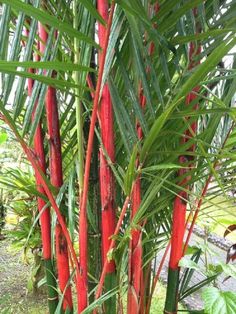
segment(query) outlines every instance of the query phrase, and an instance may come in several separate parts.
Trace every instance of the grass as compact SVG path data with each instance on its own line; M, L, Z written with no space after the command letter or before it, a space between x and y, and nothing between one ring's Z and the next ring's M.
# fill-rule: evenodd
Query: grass
M29 276L31 270L30 265L23 263L20 253L13 252L11 248L9 240L0 241L0 255L1 259L0 276L0 314L18 314L22 313L29 314L43 314L47 313L45 298L45 294L39 293L35 294L27 292L27 284Z
M45 304L37 302L37 296L31 296L33 297L26 299L28 300L23 299L15 304L14 301L13 297L10 295L4 295L6 296L0 298L0 305L1 303L0 312L2 314L16 314L20 313L33 314L43 314L47 313L47 309L45 305ZM165 287L159 282L156 289L153 299L150 314L162 314L164 306L166 291ZM184 306L180 304L179 306L179 310L185 310ZM186 313L188 312L183 311Z
M154 293L151 307L150 314L163 314L164 305L165 301L166 293L166 289L161 282L158 282L155 293ZM185 307L181 304L179 304L179 310L185 310ZM189 313L186 311L184 311L184 313Z
M45 305L44 304L37 301L37 296L32 297L28 297L26 301L24 297L22 300L18 300L17 303L14 299L14 296L8 294L0 298L0 313L3 314L18 314L22 313L29 314L43 314L47 313L47 309Z

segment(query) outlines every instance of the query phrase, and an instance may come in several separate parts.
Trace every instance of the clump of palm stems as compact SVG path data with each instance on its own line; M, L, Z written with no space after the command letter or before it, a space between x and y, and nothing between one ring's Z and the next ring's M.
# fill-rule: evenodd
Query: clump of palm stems
M36 189L33 193L37 197L43 254L48 289L49 313L108 313L147 314L151 312L156 286L170 247L169 270L165 306L162 310L166 313L177 313L180 298L189 294L185 279L181 279L179 262L188 251L190 237L203 203L210 194L212 198L223 195L227 201L227 192L231 187L229 181L222 183L222 174L225 168L234 168L234 109L232 105L236 87L234 65L235 55L230 53L236 42L233 26L235 22L230 12L236 7L233 1L138 1L134 0L114 2L105 0L91 1L40 1L0 0L2 7L0 42L1 95L0 102L1 119L22 147L27 160L34 172ZM159 254L163 255L159 266L157 262ZM184 236L188 226L190 226L185 241Z
M115 162L114 128L113 112L110 93L108 83L106 83L103 88L101 95L99 114L99 118L101 134L101 147L99 156L100 162L100 186L101 208L102 211L101 216L101 226L102 248L102 266L105 263L111 241L110 237L114 234L116 221L115 196L114 176L111 167L108 165ZM115 279L116 273L115 262L112 258L109 261L107 269L106 290L108 291L116 286ZM97 1L97 7L98 11L102 17L107 23L108 20L108 10L109 6L108 1ZM99 43L102 49L106 49L106 27L100 23L98 26L98 33ZM106 312L115 312L116 306L115 296L106 306ZM99 52L98 66L100 66L102 61L102 52ZM109 159L109 163L106 159L105 153Z

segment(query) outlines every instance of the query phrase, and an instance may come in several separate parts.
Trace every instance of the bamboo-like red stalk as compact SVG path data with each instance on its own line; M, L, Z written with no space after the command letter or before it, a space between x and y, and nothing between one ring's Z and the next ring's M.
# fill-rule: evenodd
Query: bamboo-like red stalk
M49 86L46 93L45 106L46 108L47 124L50 152L50 178L52 185L58 188L62 187L63 181L62 158L61 153L60 127L59 122L58 109L56 96L56 92L55 88ZM73 306L72 297L71 287L68 283L70 278L69 262L67 245L66 240L61 227L59 223L57 223L55 233L56 253L59 284L60 289L63 294L64 292L63 305L63 310L66 311L66 309L72 310ZM48 34L44 26L40 22L38 27L39 31L39 38L41 39L40 46L40 51L43 55L45 48L45 44L48 38Z
M46 202L41 198L39 196L37 200L38 204L38 208L39 212L44 209L43 213L41 215L40 220L41 228L41 232L43 248L43 253L44 259L51 259L51 232L50 211L49 207L45 208ZM40 167L44 174L46 172L46 165L44 148L43 143L43 136L41 124L37 126L34 138L34 151ZM37 190L43 195L45 194L44 190L41 185L39 178L37 174L35 174L36 180ZM31 97L34 81L34 80L30 78L28 80L28 96ZM30 73L34 73L34 70L32 68L28 70ZM34 120L34 113L31 119ZM34 109L34 111L37 106L37 102Z
M102 224L101 228L102 242L102 265L105 262L111 241L110 237L112 236L115 230L115 222L116 218L115 211L115 200L114 177L111 169L107 161L104 153L102 149L100 149L100 191L102 211L101 220ZM110 93L107 82L104 86L101 96L99 111L99 118L101 134L102 144L112 163L114 163L115 159L114 139L113 118L113 112ZM107 0L97 0L97 10L107 23L109 6ZM99 23L98 26L98 33L99 43L102 49L104 49L106 30L105 26ZM108 262L107 273L115 273L115 264L114 259ZM101 63L102 53L99 53L98 65Z
M80 204L79 232L79 244L80 254L79 252L80 267L81 271L78 280L79 297L78 300L78 312L81 313L87 306L88 288L87 271L88 267L87 262L87 244L88 240L87 229L87 215L86 211L88 194L89 182L90 169L92 153L94 135L97 118L99 100L103 74L109 38L112 22L115 5L115 1L112 1L108 20L104 42L104 46L102 52L100 60L96 90L94 95L94 99L93 108L90 125L89 132L87 148L85 163L84 178L84 187Z
M166 313L177 313L178 299L177 301L178 293L179 269L179 262L182 256L183 251L182 247L183 243L185 228L185 220L187 205L187 201L188 195L186 191L189 187L188 186L188 181L190 180L190 176L186 176L185 174L189 171L185 169L179 169L179 177L184 176L186 177L179 183L180 188L185 188L185 191L181 190L175 198L174 203L173 210L171 244L171 249L169 263L168 280L166 301L165 308ZM194 57L199 55L201 51L201 46L191 42L189 52L189 61L190 59L189 69L195 68L194 67L201 62L199 61L194 61ZM197 127L197 120L190 125L191 131L187 130L181 140L181 144L187 143L196 133ZM193 90L186 98L186 106L190 105L197 97L196 93L200 90L198 86L193 89ZM184 164L190 160L186 156L182 155L179 159L180 164ZM195 148L195 145L193 145L187 150L194 152ZM192 110L197 110L199 104L196 104ZM196 9L194 9L194 14L196 18L197 13Z
M38 197L37 201L38 203L38 207L39 213L43 208L44 210L40 218L43 252L44 259L51 259L51 235L50 208L45 208L46 202L42 198ZM34 140L34 146L35 154L37 158L39 165L43 173L46 173L46 165L44 148L43 143L43 135L42 130L41 123L39 123L36 129ZM32 78L28 78L27 82L28 90L28 96L31 97L34 83L34 81ZM42 195L45 195L45 192L41 185L37 174L35 174L37 189ZM27 38L29 34L29 30L25 28L25 34ZM27 71L30 73L34 73L34 69L31 68ZM37 55L36 57L36 61L40 61ZM35 105L34 112L37 107L37 102ZM34 113L32 114L32 120L34 120Z
M38 207L39 211L43 210L43 212L40 218L41 218L41 231L42 235L43 251L43 255L46 260L51 258L51 230L50 215L50 211L49 207L45 208L46 204L46 203L42 198L38 198ZM38 125L38 126L35 133L34 144L35 153L39 162L39 164L43 172L46 173L46 167L44 151L43 142L43 137L41 125ZM36 179L37 189L41 194L45 194L44 190L41 185L40 182L38 175L36 175Z
M55 276L53 269L52 261L51 246L51 225L50 208L46 206L46 202L42 198L38 197L37 202L39 212L42 212L40 217L41 239L42 239L43 255L48 293L48 297L49 313L53 314L56 309L58 301L58 296L56 288L57 288ZM41 124L41 120L36 129L34 140L34 146L35 154L42 172L46 175L46 164L44 148L43 141L44 139ZM35 176L37 191L43 195L46 195L44 189L40 183L40 179L37 173L35 171ZM27 82L28 88L28 96L31 97L34 83L34 79L28 78ZM25 34L27 38L29 35L29 29L25 28ZM28 73L35 73L34 69L30 68ZM39 57L40 56L36 55L34 60L39 61ZM37 102L36 102L34 110L35 111L37 106ZM32 122L34 119L34 111L32 117Z
M132 239L130 242L129 272L129 286L128 290L127 311L128 314L135 314L139 313L140 307L140 302L144 295L144 291L140 292L141 286L144 290L144 285L141 285L143 273L142 270L142 232L139 230L132 230L131 237L132 235ZM131 221L137 213L141 203L141 180L140 175L136 180L133 191L132 200L132 206ZM143 93L141 86L139 88L139 100L142 110L144 110L146 103L146 98ZM143 138L143 134L142 129L138 121L136 127L138 137L140 140ZM152 41L149 48L149 56L153 55L155 48L154 44ZM159 6L158 1L154 6L154 10L155 14L159 11ZM139 165L139 161L137 158L136 164L137 168ZM148 74L151 69L147 69ZM156 27L156 25L153 26Z
M164 253L160 262L156 275L155 275L151 289L151 291L148 302L146 308L146 314L149 314L151 305L152 297L154 293L158 280L159 280L161 271L164 265L164 263L166 259L171 246L171 241L169 241L167 245ZM191 212L190 212L186 221L185 228L186 231L188 224L190 220L191 214ZM183 250L183 256L185 251L186 250ZM204 187L203 191L204 191L205 187ZM201 193L203 194L203 192Z

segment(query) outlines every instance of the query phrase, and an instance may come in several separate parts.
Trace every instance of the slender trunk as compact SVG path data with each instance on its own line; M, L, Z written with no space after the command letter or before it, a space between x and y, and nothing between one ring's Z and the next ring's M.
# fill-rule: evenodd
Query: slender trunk
M58 188L62 187L63 181L63 176L62 163L61 150L60 131L58 111L56 95L56 89L49 86L46 94L45 107L46 105L47 124L49 141L50 153L50 177L52 185ZM63 311L67 310L72 311L73 307L72 299L71 286L68 284L70 276L69 266L69 262L67 244L64 234L62 231L61 225L58 222L56 225L55 237L57 262L59 285L61 292L64 293L63 304ZM47 40L48 35L43 25L39 23L39 36L41 40L40 45L40 51L43 55L45 48L45 44Z
M115 6L115 2L112 1L108 20L105 38L104 43L104 48L100 60L97 83L96 90L94 96L94 101L93 108L90 125L89 132L86 157L85 164L84 177L84 181L82 197L80 204L79 234L79 243L80 253L79 257L80 263L80 275L78 279L78 288L80 295L78 306L78 312L81 313L87 306L88 288L87 271L88 267L87 262L88 241L87 228L87 212L86 212L89 184L90 169L92 154L95 127L97 119L98 108L103 75L106 55L113 16Z
M111 237L115 230L115 196L114 177L111 169L108 163L102 148L100 150L100 189L102 212L101 218L102 220L101 230L102 242L102 264L104 265L108 252L111 241ZM114 163L115 159L114 137L113 122L113 113L111 99L108 84L106 83L102 91L100 103L99 118L101 133L102 144L112 163ZM115 273L116 269L114 260L110 260L108 264L105 283L105 290L108 291L115 287L114 286L116 277ZM105 21L107 22L108 18L108 10L109 6L107 0L97 0L97 7L98 11ZM98 24L98 32L99 44L103 50L105 45L106 30L105 26ZM115 296L105 303L106 312L113 313L116 311L116 298ZM98 67L101 63L102 56L100 52L99 56Z
M55 277L53 265L52 261L51 244L51 225L50 208L46 206L46 202L42 198L38 197L37 201L38 207L39 212L43 211L40 217L41 236L42 240L43 252L44 265L45 269L47 286L48 292L48 299L49 313L52 314L55 312L58 302L57 285ZM46 174L46 165L44 148L43 143L43 133L40 121L36 129L34 140L34 151L40 167L43 173ZM37 173L35 173L35 177L37 189L38 192L46 196L46 194L40 182L40 179ZM28 86L28 96L31 97L34 83L34 80L29 78L27 82ZM25 30L26 38L29 34L28 28ZM29 69L29 73L34 73L34 69ZM40 57L37 56L35 58L37 62ZM34 119L34 112L32 116L32 122ZM37 104L36 102L35 106L34 111L36 110Z
M178 307L178 297L179 275L179 262L182 257L183 249L183 243L185 228L185 220L187 204L188 194L186 191L187 190L189 189L188 182L192 177L186 175L187 170L182 168L179 172L179 177L184 176L184 179L179 183L180 189L184 189L186 190L181 190L175 198L174 202L173 211L173 220L171 240L171 248L169 264L167 290L165 308L164 313L170 313L174 314L177 313ZM198 56L201 51L201 47L194 43L190 43L189 54L189 69L194 68L200 61L195 62L194 57ZM189 130L186 131L181 141L181 144L185 144L196 134L197 128L197 120L190 125L191 131ZM195 93L199 91L199 87L195 87L191 93L187 96L186 101L186 106L192 105L192 102L198 97ZM188 158L185 156L180 156L179 159L180 164L185 164L190 161L192 157ZM194 143L187 151L194 152L195 148ZM198 104L197 104L193 106L193 110L198 110ZM197 13L195 8L194 11L194 15L196 18Z
M56 309L58 301L57 286L52 260L51 249L51 231L50 212L50 208L46 206L46 202L42 199L38 197L38 207L39 211L44 210L40 218L41 230L41 234L43 246L43 255L45 266L47 283L48 287L48 295L49 309L50 313L54 313ZM44 152L43 141L43 137L41 125L38 125L36 131L34 141L34 149L40 166L43 172L46 173L46 169ZM35 174L37 189L39 192L45 195L45 192L42 186L41 187L40 179L37 174Z

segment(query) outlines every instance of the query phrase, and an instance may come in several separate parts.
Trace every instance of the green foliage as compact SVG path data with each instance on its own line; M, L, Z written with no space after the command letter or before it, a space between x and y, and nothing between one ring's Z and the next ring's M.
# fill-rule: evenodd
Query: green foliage
M12 200L11 202L9 211L13 213L17 217L19 222L17 224L12 230L6 232L9 238L11 238L13 244L16 249L20 249L24 248L26 254L28 250L36 250L41 248L41 242L40 229L38 224L36 225L30 238L28 240L28 236L34 224L34 222L38 215L37 211L36 202L30 202L26 199L27 200Z
M208 305L210 304L207 295L211 293L211 288L206 288L210 285L215 283L219 275L223 274L226 276L225 280L231 277L236 278L236 269L235 265L231 264L227 264L222 262L215 261L214 265L206 261L202 266L199 265L199 261L202 254L204 254L204 260L209 262L215 253L216 252L210 252L207 246L203 245L201 249L196 250L190 258L188 254L180 260L179 266L183 267L183 275L180 281L180 290L179 288L180 296L180 300L182 300L193 293L199 290L202 292L203 298L205 302L207 313L215 313L214 310L218 313L216 309L214 304ZM203 280L194 285L191 285L191 279L195 272L200 272L203 276ZM235 307L236 300L234 296L233 303ZM205 296L205 291L209 289L209 291ZM227 297L225 301L227 307ZM235 295L233 292L231 296ZM212 291L214 291L214 287Z
M6 142L8 137L7 133L1 132L0 135L0 145Z
M228 291L221 291L214 287L210 287L212 288L205 288L202 294L204 300L205 306L205 312L208 314L234 314L236 310L236 294L232 292Z
M8 206L8 212L14 215L18 220L17 224L12 228L10 230L6 230L5 233L11 241L13 249L21 252L23 249L23 258L25 262L31 264L31 269L29 273L28 279L27 288L29 292L35 292L39 289L37 288L38 283L44 276L42 258L42 250L41 235L40 230L39 223L35 224L35 220L38 219L37 207L35 201L23 200L19 200L15 199L17 200L12 200Z
M231 50L235 45L235 1L196 0L191 1L161 0L158 15L154 12L153 1L119 0L116 4L103 77L103 85L108 82L114 111L115 145L115 162L111 163L104 151L115 177L117 217L126 195L131 194L134 180L140 175L142 188L142 202L131 226L130 219L130 205L116 240L116 246L112 251L117 264L117 278L119 294L127 290L128 254L132 227L139 227L142 232L143 264L146 268L169 240L172 222L173 199L185 187L180 185L186 175L178 176L179 168L189 169L190 189L188 196L188 209L194 210L209 175L214 175L207 195L203 215L215 219L216 206L223 214L229 205L228 193L235 181L235 110L233 104L236 87L235 55ZM0 43L0 70L1 74L0 111L8 120L8 125L3 121L1 125L8 130L0 132L0 145L6 145L6 138L14 138L32 148L37 125L41 121L44 138L47 168L49 164L49 147L44 106L46 90L49 85L57 88L62 149L64 186L58 191L49 184L48 172L46 178L48 186L66 217L67 226L76 248L78 242L79 186L83 180L81 167L86 149L89 125L93 104L92 89L88 85L86 79L89 73L96 88L97 68L91 61L97 60L94 56L100 49L95 40L95 21L105 23L96 10L95 1L77 1L76 12L72 11L75 1L61 0L50 0L42 7L40 1L1 0L2 8ZM40 248L39 217L36 207L36 196L44 197L37 190L30 166L25 162L22 171L16 166L3 172L0 178L1 186L13 196L14 201L8 204L20 218L19 225L9 234L20 247ZM99 175L97 158L99 147L102 147L100 130L97 126L87 212L89 228L89 253L92 263L89 276L92 289L98 284L100 268L96 264L100 247L100 198L98 185ZM205 280L194 287L189 287L190 277L198 268L199 251L194 251L191 260L184 258L181 262L182 267L186 268L181 293L181 298L213 281L222 270L232 275L234 270L225 265L209 271ZM49 34L44 55L39 54L37 44L38 39L37 30L38 21L48 26ZM191 42L197 42L202 48L201 55L195 56L196 62L200 57L201 63L193 69L189 68L188 48ZM94 293L90 291L90 306L87 311L96 305L100 305L118 291L114 290L102 296L98 301L94 301ZM182 143L183 134L191 133L191 123L198 121L197 135ZM196 100L186 107L186 96L195 86L199 87ZM26 83L28 77L35 80L31 98L27 97ZM17 156L20 147L13 140L9 149ZM146 98L146 108L140 108L140 94ZM137 135L137 121L143 129L141 141ZM16 191L21 191L24 200L16 200ZM186 163L180 165L178 156L186 156ZM40 62L32 61L32 54L40 55ZM31 117L37 100L38 105L33 122ZM56 217L52 210L52 229L56 223ZM151 42L155 47L153 56L149 54ZM232 126L232 130L224 148L223 143ZM21 33L24 28L29 29L29 37ZM196 7L199 13L195 18L192 9ZM80 126L83 134L82 138L77 135ZM227 181L224 174L226 170L230 173ZM199 25L202 31L196 35L196 29ZM194 152L189 149L193 144L197 147ZM137 170L136 163L137 157L141 162ZM219 165L217 171L213 169L216 161ZM29 67L35 69L34 74L28 71ZM232 63L226 66L226 59ZM231 212L230 219L236 218ZM59 35L55 39L55 29ZM51 236L54 242L54 229ZM150 282L154 279L151 272ZM199 108L195 111L196 102ZM207 303L211 307L213 301Z

